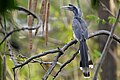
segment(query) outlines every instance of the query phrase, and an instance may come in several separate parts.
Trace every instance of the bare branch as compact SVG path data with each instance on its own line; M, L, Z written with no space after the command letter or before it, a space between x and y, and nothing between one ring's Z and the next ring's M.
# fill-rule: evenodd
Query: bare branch
M33 28L24 27L22 28L13 30L6 34L5 36L0 43L0 45L12 34L15 32L27 30L34 30L38 28L39 27Z
M35 14L35 13L24 8L20 6L16 8L20 11L23 11L27 13L29 14L27 15L32 15L33 17L37 19L38 22L36 27L37 29L40 28L41 24L41 22L40 17Z
M73 55L69 60L62 64L59 70L55 75L53 79L55 79L59 73L59 71L60 73L62 69L73 60L74 60L74 59L79 52L79 50L77 50L77 52L73 54Z
M23 11L29 14L30 15L31 15L35 18L36 18L38 22L36 27L34 28L27 28L29 27L26 28L16 29L6 34L5 36L0 43L0 46L7 38L8 37L12 34L12 33L25 30L33 30L38 29L41 25L41 21L39 17L34 13L24 8L19 6L19 7L16 8L20 11Z
M28 14L29 15L31 15L35 18L39 19L39 18L34 12L30 11L23 7L19 6L18 5L17 10L22 11ZM38 19L38 21L39 21L39 20Z
M103 9L110 13L113 17L115 17L111 11L107 8L107 6L100 1L100 3L103 7Z
M50 75L52 71L55 67L59 58L62 57L60 56L64 54L62 53L66 50L72 45L77 43L77 40L73 39L75 40L73 40L69 42L62 48L60 49L59 47L60 51L56 57L54 58L53 63L46 73L44 77L44 78L41 79L43 80L47 80L48 76Z
M35 59L34 59L30 62L33 63L37 63L46 65L49 64L50 64L51 66L52 62L46 62L41 60ZM21 54L18 56L21 58L27 59L29 57L24 56ZM56 63L59 65L61 65L61 63L59 62Z
M98 30L100 31L96 31L94 32L89 34L89 38L96 37L94 36L104 35L109 36L110 34L110 32L106 30ZM118 35L113 34L113 39L120 43L120 37L116 36Z
M55 67L59 58L63 53L61 52L60 51L56 57L55 57L51 66L47 71L44 77L44 78L41 79L43 80L47 80L48 77L51 73Z
M120 11L120 6L118 12L116 16L116 21L114 25L113 25L111 29L110 34L104 48L102 52L102 54L100 58L100 60L95 71L93 78L93 80L97 80L97 76L100 68L101 67L103 62L105 58L106 53L107 55L107 51L108 51L110 46L113 39L113 35L115 34L113 34L119 19Z
M44 56L48 54L53 54L57 52L59 52L59 50L57 49L52 49L54 50L49 50L38 54L33 56L32 56L26 60L21 64L16 65L13 69L16 68L21 67L27 64L32 60L36 58Z

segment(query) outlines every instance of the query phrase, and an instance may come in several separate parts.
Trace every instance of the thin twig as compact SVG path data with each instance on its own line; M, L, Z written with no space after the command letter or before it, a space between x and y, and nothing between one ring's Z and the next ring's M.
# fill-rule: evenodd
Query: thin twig
M47 71L45 75L44 74L44 78L41 79L43 80L47 80L48 77L51 73L55 67L59 58L63 53L60 51L56 57L55 57L51 66Z
M34 12L30 11L23 7L19 6L16 8L16 9L20 11L22 11L28 14L29 15L31 15L35 18L39 19L39 18ZM39 20L38 19L38 21L39 21Z
M12 34L15 32L27 30L34 30L38 28L39 27L32 28L24 27L22 28L13 30L6 34L5 36L0 43L0 45Z
M110 13L113 17L115 17L112 12L108 9L106 5L100 1L99 0L100 3L103 7L103 9Z
M62 64L59 70L55 75L53 79L54 80L64 67L68 64L73 60L74 60L74 59L79 52L79 50L77 50L77 52L73 54L73 55L69 60Z
M92 33L89 34L89 38L96 37L94 36L98 37L100 35L104 35L109 36L110 34L110 32L106 30L100 30L96 31ZM116 36L118 35L113 34L113 39L120 43L120 37Z
M47 71L41 63L40 65L46 73L46 71Z
M57 49L52 49L54 50L49 50L38 54L33 56L32 56L26 60L21 64L16 65L13 69L16 68L21 67L27 64L32 60L36 58L44 56L48 54L53 54L57 52L59 52L59 50Z
M47 62L36 60L34 60L30 63L37 63L47 65L47 64L52 65L53 62ZM61 65L61 63L59 62L56 63L59 65Z
M100 60L96 68L93 78L93 80L97 80L97 76L100 68L101 67L103 62L105 58L106 53L107 55L107 51L108 51L110 46L113 39L113 34L115 29L118 22L119 17L120 13L120 6L118 12L116 16L116 21L114 25L113 25L111 29L110 34L104 48L102 52L102 54L100 58Z
M49 64L50 64L51 66L52 62L47 62L40 60L34 59L30 62L33 63L37 63L46 65ZM28 59L29 58L20 54L19 57L22 58ZM59 62L56 63L59 65L61 65L61 63Z

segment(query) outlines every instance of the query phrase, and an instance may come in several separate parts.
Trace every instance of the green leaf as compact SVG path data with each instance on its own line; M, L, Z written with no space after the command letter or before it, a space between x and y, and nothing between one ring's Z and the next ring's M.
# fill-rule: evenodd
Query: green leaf
M94 51L96 54L98 58L99 56L100 58L101 54L98 50L94 50Z
M101 54L98 50L94 50L95 55L94 53L93 57L96 58L97 58L101 56Z
M97 16L93 15L87 15L86 18L90 20L94 20L97 19Z
M98 18L97 21L98 24L100 22L100 18Z
M110 24L114 24L116 21L117 20L113 17L108 17L109 23Z
M102 23L103 24L107 23L106 22L103 18Z

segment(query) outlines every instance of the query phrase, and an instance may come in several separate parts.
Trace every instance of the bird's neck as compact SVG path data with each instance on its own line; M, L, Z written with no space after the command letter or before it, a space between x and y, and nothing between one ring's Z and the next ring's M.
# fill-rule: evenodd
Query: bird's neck
M74 14L74 17L80 18L82 17L78 14Z
M78 11L77 10L73 10L74 16L79 16L78 13Z
M82 22L82 18L77 16L75 16L74 19L76 19L81 23Z
M82 18L79 16L74 16L75 19L77 19L81 20Z

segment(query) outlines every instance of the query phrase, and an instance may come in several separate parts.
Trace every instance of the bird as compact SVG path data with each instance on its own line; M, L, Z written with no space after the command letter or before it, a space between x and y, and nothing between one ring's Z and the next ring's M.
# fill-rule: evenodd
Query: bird
M82 71L85 78L90 78L90 68L93 68L93 63L91 59L90 60L90 55L87 53L89 53L88 48L86 42L86 41L88 38L88 30L86 21L82 18L82 13L81 9L71 4L68 4L68 6L62 6L62 8L73 12L74 16L72 23L73 36L79 43L79 50L81 58L80 59L80 68Z

